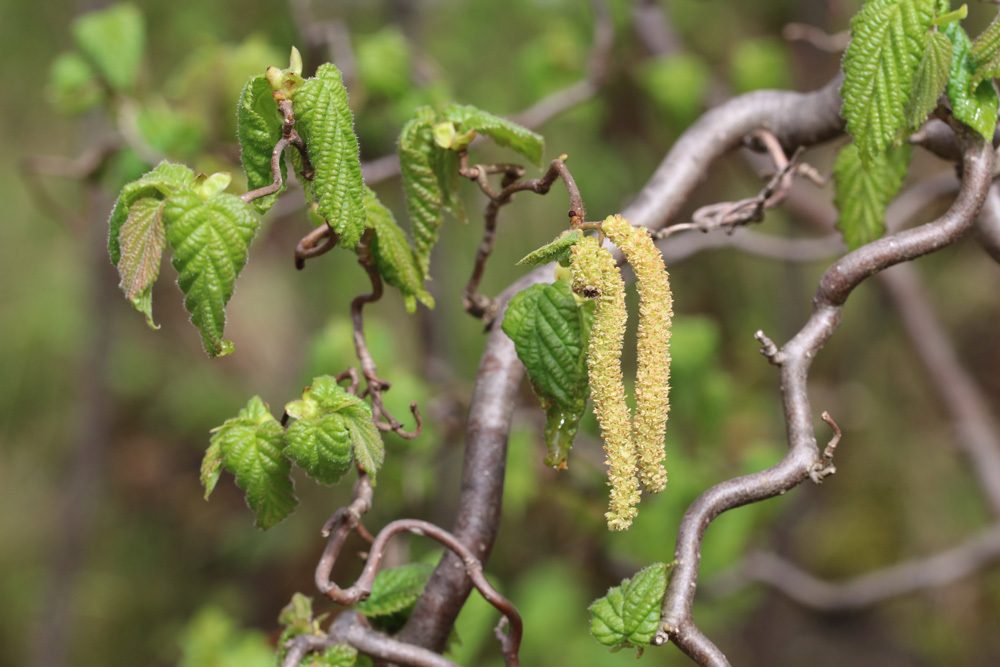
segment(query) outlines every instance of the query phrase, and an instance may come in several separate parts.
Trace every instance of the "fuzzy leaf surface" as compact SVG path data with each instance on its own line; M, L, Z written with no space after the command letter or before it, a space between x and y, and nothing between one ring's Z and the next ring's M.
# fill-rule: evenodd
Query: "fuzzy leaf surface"
M971 43L964 29L956 22L944 27L944 33L952 41L953 51L950 74L946 90L952 106L952 111L955 117L976 131L987 141L992 141L1000 102L991 81L982 81L973 87L973 73L969 55Z
M544 140L542 136L516 123L470 105L450 105L443 113L445 119L455 124L457 134L461 135L471 131L488 136L499 145L507 147L519 153L536 165L540 165L544 152Z
M163 213L165 201L147 197L137 200L129 209L127 217L119 232L120 258L117 266L120 277L120 286L126 297L138 310L144 314L147 322L151 327L156 328L152 315L151 289L158 276L165 243Z
M972 42L969 54L969 64L973 73L971 83L972 87L978 86L981 81L1000 76L1000 14L998 14L984 31Z
M855 249L882 236L885 231L885 211L889 203L899 190L906 175L911 151L908 145L901 146L865 165L861 159L856 145L852 143L843 147L838 155L834 168L835 194L834 198L839 214L837 226L849 248Z
M297 504L290 474L290 463L284 455L284 430L259 397L254 396L236 417L228 420L214 430L206 457L209 463L202 466L202 480L208 497L218 478L218 461L221 457L221 466L234 475L237 485L244 490L248 504L255 514L257 526L262 529L270 528L290 514Z
M906 113L908 127L912 129L919 128L936 106L947 85L952 57L952 46L948 36L936 31L930 34L926 49L918 67L913 92L908 104Z
M384 445L380 434L373 421L371 410L367 403L340 387L332 376L320 376L315 378L299 400L288 403L285 407L285 412L297 421L292 426L304 421L311 428L319 429L322 421L324 437L329 437L329 441L320 441L318 433L315 440L305 442L289 455L312 476L322 483L331 483L337 461L342 460L342 449L339 442L341 428L345 430L350 453L357 464L374 479L384 460ZM321 461L323 468L310 468L314 461ZM336 417L334 421L324 422L328 417ZM329 449L319 452L320 446Z
M194 185L196 177L193 171L184 165L163 161L138 179L124 185L114 204L109 221L108 251L113 265L117 266L121 258L120 232L128 217L130 208L134 202L141 198L151 197L157 199L164 199L169 196L189 189Z
M552 284L536 284L515 295L508 306L502 325L503 330L513 341L519 358L525 367L533 388L546 414L545 436L548 452L546 464L562 468L566 466L566 460L589 394L586 363L586 323L584 309L579 306L568 283L559 281Z
M423 563L412 563L403 566L381 570L374 580L370 596L356 606L357 611L369 618L387 616L408 612L420 597L434 568L432 565Z
M269 84L263 76L257 76L250 79L242 90L237 109L237 136L239 141L241 162L247 179L248 191L272 184L271 161L273 148L282 136L282 121ZM280 165L283 184L281 189L275 194L255 199L251 204L262 214L267 212L284 190L287 176L287 166L282 158Z
M193 191L173 195L165 202L164 213L167 240L172 250L172 263L178 274L178 284L185 296L184 305L201 334L204 347L210 357L223 356L232 352L233 344L223 338L225 322L225 307L234 292L236 278L246 263L250 244L259 226L259 217L254 208L236 196L223 193L204 199Z
M626 579L618 586L609 589L607 595L595 601L589 608L591 616L591 633L601 644L613 648L635 647L642 648L649 644L658 627L661 606L667 583L667 564L656 563L641 570L630 579Z
M353 114L348 103L348 96L340 72L333 64L320 65L314 77L306 80L294 95L296 127L305 142L315 174L313 181L302 180L307 193L318 206L318 211L340 237L339 245L351 249L355 248L365 229L365 215L362 177L357 136L354 131Z
M537 266L556 261L561 263L569 257L569 251L583 236L583 232L576 230L562 232L556 239L533 251L518 261L517 265Z
M843 111L848 131L853 137L862 160L868 164L899 140L907 125L906 108L913 92L915 77L927 43L928 32L935 15L936 0L869 0L851 21L851 40L843 59L844 81L842 89Z
M128 91L133 88L141 65L145 42L145 30L142 16L137 8L130 4L117 4L106 9L85 14L74 23L72 29L74 38L80 50L110 86L117 91Z
M387 283L397 288L403 294L407 310L412 313L415 309L417 300L428 308L434 308L434 299L423 286L424 278L422 269L405 232L397 223L391 211L380 202L376 194L369 188L365 187L366 225L375 231L371 249L378 272Z
M435 115L430 107L423 107L417 110L416 116L404 125L399 138L398 149L402 179L414 242L415 253L424 276L429 275L430 255L437 240L449 197L445 192L451 181L441 181L444 174L441 166L445 159L442 155L446 152L434 143L432 127Z

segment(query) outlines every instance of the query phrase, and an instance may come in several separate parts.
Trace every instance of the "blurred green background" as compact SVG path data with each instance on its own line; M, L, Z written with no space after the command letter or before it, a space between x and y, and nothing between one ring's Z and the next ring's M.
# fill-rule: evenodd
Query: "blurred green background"
M335 251L296 273L291 249L310 228L293 190L268 218L229 309L228 334L238 349L230 358L207 360L171 280L160 281L154 295L160 332L151 332L116 291L117 278L104 250L106 215L119 184L145 170L150 154L164 154L203 170L238 170L234 108L242 82L271 63L283 67L292 43L304 49L307 71L331 56L329 45L311 43L302 26L335 27L334 58L353 57L349 83L364 160L391 153L401 125L419 104L460 101L508 115L585 75L594 19L587 3L567 0L322 2L142 2L147 38L143 72L133 100L132 149L118 152L90 182L50 175L30 179L40 155L73 158L102 145L121 123L100 107L73 115L98 89L60 97L47 83L58 54L73 49L72 20L101 3L55 1L6 4L0 34L6 84L0 188L4 209L0 240L0 333L0 665L270 665L278 612L296 590L312 595L312 572L323 545L318 528L350 492L297 479L300 510L268 533L258 532L229 476L206 504L197 474L209 432L256 394L280 406L316 374L337 372L354 363L347 306L367 282L350 255ZM587 604L644 564L670 560L677 526L686 504L713 482L776 462L785 446L776 372L761 359L751 335L759 328L783 342L804 322L823 263L788 265L715 249L671 266L676 316L668 491L646 502L631 532L611 535L603 528L604 484L596 425L589 418L565 473L543 467L542 418L526 386L512 432L503 524L488 571L525 617L524 665L633 665L633 653L609 653L588 636ZM954 544L990 520L977 488L955 449L947 418L881 290L867 285L851 297L843 326L813 367L813 406L833 412L846 431L833 480L722 517L707 533L701 576L706 584L752 549L775 549L826 578L846 577ZM552 156L566 152L592 218L618 211L631 199L682 130L715 99L761 87L817 88L836 72L839 56L780 36L787 22L805 22L832 33L844 30L857 2L676 0L659 4L677 35L676 52L658 57L637 36L630 2L609 2L615 33L608 80L597 96L540 127ZM450 525L459 488L464 416L483 339L480 323L463 314L460 297L481 229L479 193L464 187L470 224L448 224L432 270L437 309L408 317L395 293L369 310L369 337L397 415L418 399L429 425L417 441L392 440L369 528L406 515ZM697 621L741 665L1000 665L1000 572L995 568L948 587L836 618L805 612L765 589L698 599ZM971 242L919 264L960 355L994 406L1000 404L998 267ZM565 196L558 186L547 198L523 196L502 212L499 239L482 287L492 295L522 273L513 263L565 226ZM500 665L492 609L474 597L461 617L451 655L464 665ZM753 195L761 182L737 157L719 162L691 206ZM763 231L779 235L816 233L779 209L769 213ZM389 557L393 564L434 557L431 544L403 539ZM391 179L378 186L379 196L405 220L399 183ZM675 648L646 651L643 664L688 664ZM949 170L949 165L922 156L909 179ZM971 7L970 33L990 20L990 5ZM807 160L828 174L832 150L810 151ZM345 559L337 580L351 581L360 561Z

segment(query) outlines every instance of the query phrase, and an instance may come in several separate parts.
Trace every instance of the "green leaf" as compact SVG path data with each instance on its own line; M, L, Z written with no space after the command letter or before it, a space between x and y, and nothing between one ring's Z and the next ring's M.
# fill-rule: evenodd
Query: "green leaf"
M413 118L403 126L398 144L401 174L414 240L415 252L424 276L429 275L429 265L431 252L437 240L447 202L446 187L451 181L442 181L439 165L443 160L440 154L447 153L435 144L433 136L434 111L428 107L421 107Z
M163 213L165 201L147 197L138 200L131 205L126 219L119 232L120 258L117 266L121 280L119 285L127 297L140 312L144 313L148 325L157 328L152 316L151 289L159 274L165 239Z
M357 137L354 132L353 117L340 71L330 63L319 66L315 77L306 80L295 94L293 101L297 128L305 142L315 175L312 181L302 180L308 196L318 204L318 211L340 237L339 245L351 249L355 248L365 229L365 215L362 178Z
M93 108L102 102L105 97L104 91L92 67L77 52L62 53L53 61L50 71L47 96L51 103L61 112L69 114L81 113Z
M136 120L136 125L146 143L160 153L178 157L192 157L198 154L202 147L204 137L202 128L197 117L171 108L162 99L152 103L148 103L139 110Z
M1000 76L1000 14L998 14L989 25L972 43L969 53L969 65L973 73L970 88L976 86L982 81Z
M855 144L850 144L843 147L838 155L834 168L835 192L835 203L839 212L837 226L849 248L855 249L882 236L885 231L884 217L887 205L899 190L905 177L911 152L909 145L901 146L877 158L867 165L862 162Z
M136 180L125 185L115 202L109 221L108 249L112 264L117 266L121 258L120 232L128 217L130 208L134 202L141 198L149 197L163 199L172 195L189 189L195 182L196 178L194 172L188 166L162 161L153 169Z
M107 9L86 14L74 22L72 32L80 50L112 88L118 91L128 91L133 88L140 68L145 42L145 32L143 19L138 9L129 4L118 4Z
M250 79L242 90L237 109L237 136L239 141L241 162L246 176L248 190L256 189L272 183L271 162L273 148L282 136L282 121L270 86L263 76L257 76ZM261 214L266 213L284 190L287 176L287 167L284 160L280 160L282 187L277 193L256 199L251 203Z
M935 0L869 0L851 22L851 41L844 56L843 111L848 131L853 137L862 160L867 164L898 142L907 126L906 108L913 91L916 74L927 44L929 29L935 15Z
M207 450L203 458L200 470L200 481L204 489L204 499L208 500L215 488L220 477L223 463L223 456L221 446L219 442L213 440Z
M297 421L288 429L291 440L293 428L302 429L294 434L301 440L290 446L288 453L308 474L322 483L334 483L346 469L339 469L346 457L349 468L351 453L357 465L374 479L384 460L384 445L380 434L373 421L371 409L364 401L343 389L332 376L315 377L300 399L285 405L285 412ZM349 448L344 452L344 441ZM296 426L304 421L303 427Z
M517 265L537 266L556 261L561 263L568 258L570 249L584 236L580 230L568 230L563 232L552 241L530 253L517 262Z
M591 633L601 644L613 648L636 647L641 649L649 644L658 627L662 602L667 582L667 564L656 563L641 570L630 579L626 579L618 586L609 589L607 595L595 601L589 608L591 616Z
M206 457L210 462L202 467L202 480L208 496L218 477L215 461L221 453L222 466L234 475L237 485L244 490L248 505L255 512L257 526L265 530L278 523L291 513L297 504L290 474L290 462L284 457L284 430L259 397L254 396L236 417L228 420L214 430Z
M378 272L387 283L399 289L403 294L408 312L414 312L417 299L428 308L434 308L434 299L423 287L423 271L405 233L396 222L392 212L379 201L377 195L366 185L365 190L365 202L367 226L373 228L375 233L371 249Z
M544 139L538 134L511 121L469 105L450 105L443 113L444 118L456 124L456 132L458 137L471 131L488 136L497 144L513 149L537 165L541 163L544 152Z
M944 92L948 79L952 58L952 42L942 33L936 31L930 34L926 49L918 67L912 95L907 106L907 126L912 129L919 128L937 105L939 99Z
M515 295L508 306L502 326L504 332L513 340L518 357L524 365L533 388L546 414L547 465L564 468L589 392L586 367L585 316L568 284L562 280L549 285L536 284Z
M944 32L952 42L953 52L950 74L946 90L951 103L953 115L959 120L976 131L987 141L992 141L997 121L998 108L1000 101L991 81L982 81L973 88L972 81L973 75L969 55L971 44L967 34L959 24L953 23L944 27Z
M335 644L319 654L312 654L299 663L302 667L353 667L357 664L358 658L357 650L351 646L346 644Z
M424 563L412 563L403 566L381 570L374 580L370 596L355 607L357 611L369 618L388 616L410 611L422 593L434 569L432 565Z
M411 58L409 41L398 27L393 26L384 28L357 41L356 58L359 79L369 93L385 98L394 99L401 96L414 87L411 78Z
M164 208L167 240L173 250L172 263L178 273L178 284L185 295L184 303L194 324L200 331L206 352L213 357L226 355L233 351L233 343L223 338L225 322L225 307L233 293L236 278L246 263L249 246L259 226L259 216L251 206L235 195L221 193L204 200L196 192L189 191L169 197Z

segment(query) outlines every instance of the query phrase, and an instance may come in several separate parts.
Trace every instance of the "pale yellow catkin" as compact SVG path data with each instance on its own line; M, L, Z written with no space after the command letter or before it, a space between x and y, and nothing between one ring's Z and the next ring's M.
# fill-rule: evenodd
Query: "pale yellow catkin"
M669 349L672 315L672 297L668 275L663 258L646 229L634 227L618 214L607 218L602 224L602 230L616 246L621 249L635 274L639 300L639 317L637 339L636 411L633 420L633 439L638 458L638 474L644 489L653 492L663 491L667 482L667 472L664 465L666 424L669 412L670 353Z
M625 397L621 360L627 316L624 284L613 257L594 237L585 237L572 247L571 262L574 291L584 297L597 300L587 355L588 375L594 410L601 429L609 472L610 498L606 518L610 530L626 530L636 515L641 494L636 467L636 453L633 443L631 417Z

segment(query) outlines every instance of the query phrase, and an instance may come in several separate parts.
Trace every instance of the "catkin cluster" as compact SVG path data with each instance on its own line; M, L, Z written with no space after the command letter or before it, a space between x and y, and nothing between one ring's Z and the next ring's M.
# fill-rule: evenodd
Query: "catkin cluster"
M618 214L607 218L602 225L602 230L622 251L635 273L639 298L639 320L637 338L636 412L633 422L633 435L638 458L638 474L644 488L652 492L663 491L667 482L667 474L663 461L665 456L664 443L666 424L669 412L670 338L672 315L672 297L668 276L663 258L646 229L634 227Z
M611 216L602 223L602 230L624 253L636 274L640 303L640 316L637 340L636 412L634 420L626 403L621 361L627 316L623 281L612 255L593 237L585 237L572 248L571 262L574 292L597 301L588 350L588 373L595 413L601 428L609 471L611 496L606 517L611 530L627 530L636 515L641 483L649 491L660 491L666 486L667 474L663 464L665 427L669 409L669 342L672 311L672 298L664 262L646 230L634 228L620 216Z
M639 480L636 476L636 453L633 442L631 418L625 397L621 361L627 316L624 284L613 257L592 237L585 237L572 247L571 263L574 292L597 301L587 355L589 384L595 413L601 428L609 471L610 499L606 517L610 530L623 530L629 527L636 514L640 496Z

